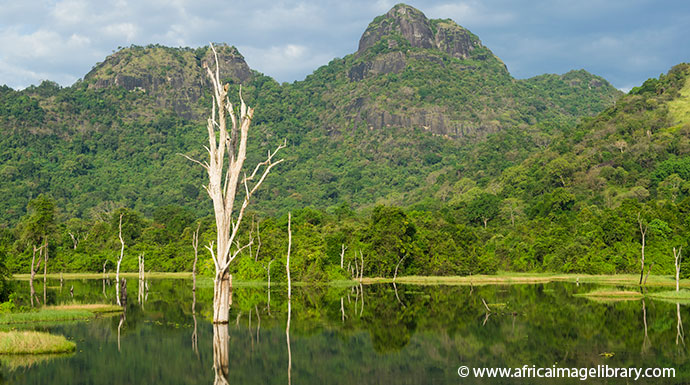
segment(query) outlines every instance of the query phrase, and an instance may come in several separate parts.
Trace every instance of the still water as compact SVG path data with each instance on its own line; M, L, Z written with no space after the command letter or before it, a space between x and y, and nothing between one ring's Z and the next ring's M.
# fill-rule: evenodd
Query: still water
M234 287L230 325L215 329L211 322L212 284L204 281L193 296L190 280L174 279L150 280L140 299L136 280L130 279L125 313L59 325L33 325L29 328L64 335L78 345L75 353L64 356L26 357L2 357L1 384L533 384L690 384L688 352L682 330L683 320L690 320L689 307L650 299L602 303L573 295L590 291L597 286L560 283L524 285L461 286L369 285L352 287L294 286L289 313L285 286L273 285L269 293L265 285ZM460 378L458 368L524 367L596 368L600 364L611 367L676 368L675 379L521 379ZM114 303L114 284L100 280L76 280L48 282L48 302ZM19 289L28 293L28 282L18 282ZM492 313L488 313L482 300L486 301ZM285 333L289 315L291 328Z

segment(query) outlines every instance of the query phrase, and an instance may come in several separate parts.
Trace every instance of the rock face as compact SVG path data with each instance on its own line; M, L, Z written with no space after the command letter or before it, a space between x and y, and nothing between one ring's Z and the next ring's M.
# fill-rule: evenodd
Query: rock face
M512 78L503 62L484 46L476 35L448 19L428 19L421 11L404 4L397 4L385 14L375 18L362 34L357 52L343 59L343 72L338 74L348 81L341 86L325 87L322 98L330 107L322 118L322 127L332 132L338 132L344 127L364 127L371 130L420 129L439 135L454 138L480 138L503 129L526 127L541 119L572 117L595 114L617 96L616 91L610 84L587 73L548 76L520 80ZM592 103L579 103L587 99Z
M412 48L437 49L457 58L467 58L474 49L482 46L480 40L466 29L449 20L430 20L420 11L410 6L403 4L398 4L384 15L378 17L370 24L361 37L359 44L358 54L362 54L383 40L392 48L398 44L396 37L402 37Z
M362 52L373 46L387 36L395 32L400 33L410 43L412 47L423 48L431 48L435 46L433 33L430 26L429 21L421 11L406 5L398 4L382 17L376 18L369 26L360 39L358 52Z
M215 62L211 49L205 47L194 50L187 48L171 48L158 46L138 47L134 46L119 51L107 57L105 61L95 66L84 78L90 88L97 89L109 87L121 87L132 92L140 92L153 96L158 106L165 108L172 108L178 115L188 118L196 117L193 107L195 103L210 86L204 65L214 68ZM217 47L221 78L234 82L243 83L249 80L252 74L250 69L236 48L225 45L221 45Z

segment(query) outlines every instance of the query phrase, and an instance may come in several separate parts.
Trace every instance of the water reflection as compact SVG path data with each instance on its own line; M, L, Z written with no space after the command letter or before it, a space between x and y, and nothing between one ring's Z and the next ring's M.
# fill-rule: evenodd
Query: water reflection
M684 337L684 332L681 315L680 308L680 303L676 303L677 315L677 328L676 341L676 345L679 345L679 341L684 346L685 346Z
M292 312L291 299L292 298L288 297L288 304L287 319L285 332L286 336L286 341L288 356L288 364L287 369L288 385L292 384L291 383L292 361L292 355L290 339L290 328Z
M268 308L266 287L235 287L230 325L212 325L212 285L205 284L193 291L191 280L152 280L152 289L144 310L135 300L126 302L126 312L113 317L63 325L39 326L43 330L65 335L77 343L78 352L70 358L52 360L25 371L3 368L2 376L9 384L71 384L77 377L81 383L100 384L131 383L192 384L284 384L293 382L303 384L394 384L458 383L457 366L516 367L526 364L549 368L555 362L564 367L591 367L601 364L618 367L676 367L680 374L674 383L689 383L690 378L680 370L688 364L682 321L688 317L689 308L681 304L644 300L599 304L572 294L593 291L596 287L588 283L501 286L427 287L402 284L368 285L345 287L295 287L288 301L285 284L272 285L270 317L266 312ZM103 280L65 281L66 287L75 286L75 301L85 303L103 302ZM51 303L70 301L68 290L62 293L49 287L47 300ZM25 307L29 304L28 280L19 283ZM488 311L482 302L483 297L492 313L488 321L482 325ZM615 352L609 359L599 355L603 352Z
M213 324L213 365L215 376L214 385L225 385L229 384L229 344L230 340L228 327L228 323Z

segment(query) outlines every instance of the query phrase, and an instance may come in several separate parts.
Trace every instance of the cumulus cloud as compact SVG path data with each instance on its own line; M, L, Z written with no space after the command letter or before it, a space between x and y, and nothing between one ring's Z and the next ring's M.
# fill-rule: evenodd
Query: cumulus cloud
M473 0L462 2L446 4L440 4L430 8L426 15L435 18L449 18L466 27L491 26L503 26L514 21L517 16L513 13L487 7L485 3Z
M280 79L302 79L316 68L321 65L326 63L334 57L331 54L322 52L316 53L304 45L294 44L287 44L280 46L273 46L268 48L248 46L238 46L238 48L243 54L247 62L252 68Z
M355 0L347 2L332 0L255 0L251 2L228 2L224 0L157 0L145 1L123 0L32 0L24 1L0 0L0 83L19 88L50 78L66 86L85 74L95 64L118 47L133 44L143 45L155 43L173 46L201 46L211 42L225 42L238 47L251 66L281 81L299 80L335 57L341 57L355 51L361 34L372 19L390 9L398 0ZM685 42L687 31L686 15L690 12L690 5L680 2L663 6L645 0L582 0L575 2L567 0L410 0L410 4L433 18L450 18L471 30L508 65L510 72L519 77L527 77L546 72L564 72L570 69L584 68L604 77L623 88L664 72L674 64L689 60L690 48Z

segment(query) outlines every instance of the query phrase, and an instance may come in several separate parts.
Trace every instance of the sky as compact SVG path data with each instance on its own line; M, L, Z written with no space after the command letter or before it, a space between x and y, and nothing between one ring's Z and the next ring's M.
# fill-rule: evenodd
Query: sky
M198 47L213 42L224 42L237 47L251 67L282 82L300 80L331 60L355 52L361 35L373 18L388 11L397 2L384 0L310 0L302 1L260 0L248 1L224 0L0 0L0 82L18 90L48 79L67 87L81 78L98 62L121 47L132 45L162 44L168 46ZM686 0L467 0L456 1L431 0L407 1L431 18L449 18L478 35L484 44L505 62L512 75L520 79L546 73L563 73L573 69L584 69L608 80L616 87L625 91L665 72L679 62L690 62L690 2Z

